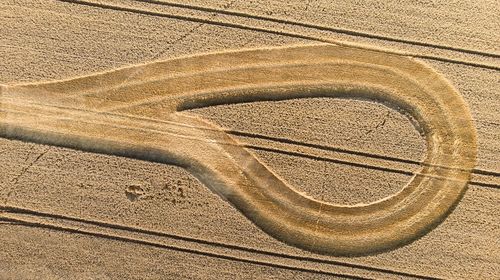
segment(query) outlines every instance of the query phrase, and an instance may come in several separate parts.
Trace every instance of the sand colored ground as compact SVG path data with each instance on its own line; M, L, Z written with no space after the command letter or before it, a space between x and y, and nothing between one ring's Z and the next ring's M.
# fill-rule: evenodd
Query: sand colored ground
M78 151L2 138L0 151L3 170L0 181L4 217L0 273L8 278L66 278L71 275L81 278L215 278L268 278L278 279L331 277L362 278L494 278L499 272L498 217L499 191L498 64L498 32L493 31L499 26L487 15L495 12L496 6L481 5L475 19L467 16L467 3L444 9L408 5L385 8L368 19L360 19L374 10L353 9L354 3L345 7L314 3L303 8L299 4L278 8L279 4L195 3L191 6L135 1L82 1L78 4L63 2L2 2L2 57L0 83L9 84L68 78L96 73L129 65L207 52L316 43L320 41L338 39L379 48L389 48L392 52L419 55L419 60L432 67L453 84L470 109L477 131L477 160L468 189L454 211L433 230L410 244L381 253L360 257L338 257L304 251L269 236L231 205L182 168L158 163ZM232 131L244 132L234 136L236 140L249 146L250 151L288 183L316 199L339 204L369 203L398 193L410 179L427 152L424 139L407 118L396 111L374 102L324 98L312 98L215 106L187 111ZM453 22L453 32L440 31L448 22ZM346 29L368 34L346 34ZM339 30L327 29L323 26L336 26ZM394 29L388 19L398 22ZM353 163L369 163L368 167Z

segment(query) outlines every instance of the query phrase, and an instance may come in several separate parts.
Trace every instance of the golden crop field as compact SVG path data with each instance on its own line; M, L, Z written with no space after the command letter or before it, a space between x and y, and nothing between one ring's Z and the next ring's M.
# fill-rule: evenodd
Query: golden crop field
M469 1L453 3L400 1L374 2L286 1L136 0L8 0L0 3L0 167L0 279L497 279L500 274L500 32L500 6L494 1Z

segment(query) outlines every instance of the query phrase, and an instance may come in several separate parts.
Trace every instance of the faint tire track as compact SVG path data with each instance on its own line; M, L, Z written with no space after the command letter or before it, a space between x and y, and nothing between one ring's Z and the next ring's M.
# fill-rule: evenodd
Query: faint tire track
M365 32L340 28L336 28L317 24L296 21L272 17L232 10L214 8L190 4L160 0L132 0L138 2L149 3L174 7L187 9L205 12L214 13L248 18L279 23L304 27L356 36L377 39L400 43L416 45L441 49L461 52L497 58L500 58L500 54L486 52L478 50L469 49L426 42L398 38ZM307 1L304 10L307 10L310 5L310 1Z
M84 0L57 0L57 1L94 7L119 11L135 13L153 16L170 18L179 20L196 22L226 27L266 33L320 42L347 46L365 49L377 50L392 54L410 56L418 58L433 60L444 62L459 64L493 70L500 71L500 66L487 63L469 61L435 55L421 54L409 52L384 49L377 48L368 46L330 39L326 39L315 36L301 34L293 32L274 30L268 28L264 28L243 24L218 21L191 16L187 16L176 14L170 14L125 6L111 5Z
M317 263L335 266L343 266L348 268L368 271L384 274L416 278L421 279L438 279L431 276L399 271L391 269L328 259L323 259L315 257L302 256L265 250L243 246L218 242L173 234L138 228L105 222L72 217L58 214L53 214L16 207L8 207L0 206L0 220L14 224L44 228L63 231L78 229L86 233L78 232L75 233L94 235L94 232L100 234L99 230L90 231L85 229L86 225L97 226L97 229L102 228L107 228L119 231L127 231L137 233L144 236L155 236L167 239L163 240L168 243L168 239L178 240L186 242L185 246L170 246L162 243L154 242L164 249L183 250L185 249L190 250L187 245L197 243L214 247L219 247L227 249L231 251L241 251L255 255L254 259L274 267L274 263L263 261L258 256L270 256L286 262L288 260ZM355 279L367 279L360 276L349 274L334 273L326 275L352 277ZM77 223L76 225L66 226L59 225L54 221L66 221ZM45 218L53 220L37 221L29 221L30 216ZM310 270L302 270L306 272L326 273L333 273L330 271L320 271L309 269ZM112 234L107 234L111 237L117 236L123 237L116 232ZM12 214L12 217L2 217L2 214ZM247 262L249 260L237 257L239 261ZM213 256L217 256L216 252L207 252ZM199 250L197 253L205 255L204 251ZM237 254L228 254L229 258ZM132 242L141 239L133 238ZM291 267L286 265L280 268L286 268ZM16 214L20 215L17 218ZM98 235L96 237L103 237Z

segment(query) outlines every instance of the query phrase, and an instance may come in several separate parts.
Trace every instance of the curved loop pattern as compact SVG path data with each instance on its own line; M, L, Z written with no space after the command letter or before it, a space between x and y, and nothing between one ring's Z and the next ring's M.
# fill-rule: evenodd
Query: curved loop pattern
M445 218L464 193L476 158L476 134L470 113L463 99L438 73L411 58L353 48L328 45L314 45L282 48L259 49L201 55L136 66L71 80L4 87L0 99L0 135L6 137L179 165L185 167L215 192L228 201L263 230L278 239L295 246L317 252L336 255L362 255L391 249L412 241L429 231ZM397 194L371 204L347 206L325 203L297 192L249 151L215 125L181 111L191 108L231 103L308 97L343 97L366 98L388 104L413 116L425 134L428 150L426 159L420 172Z

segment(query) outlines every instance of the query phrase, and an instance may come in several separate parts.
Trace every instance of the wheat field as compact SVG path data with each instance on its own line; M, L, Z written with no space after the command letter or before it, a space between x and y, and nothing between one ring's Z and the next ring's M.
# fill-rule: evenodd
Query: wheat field
M0 125L0 203L0 279L452 279L497 279L500 274L500 158L499 33L498 6L495 2L415 3L402 1L374 3L295 1L241 1L71 0L31 1L1 2Z

